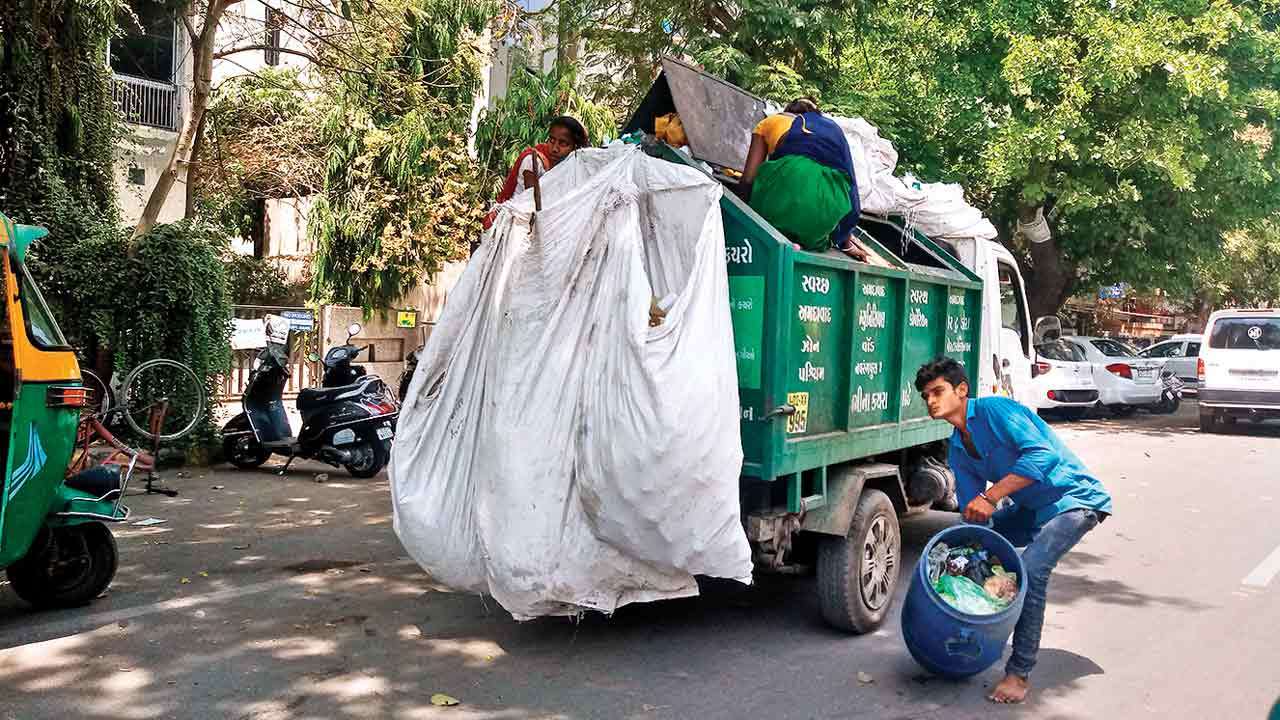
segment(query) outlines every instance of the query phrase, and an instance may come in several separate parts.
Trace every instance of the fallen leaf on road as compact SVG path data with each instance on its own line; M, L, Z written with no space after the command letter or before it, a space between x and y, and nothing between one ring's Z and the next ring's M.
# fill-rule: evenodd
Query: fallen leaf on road
M188 584L191 582L190 578L184 577L180 579L180 584Z
M134 669L130 667L121 667L117 669L121 672L132 672Z
M221 490L225 489L225 485L212 485L211 488L213 490Z
M235 550L242 550L249 549L250 545L245 544L247 545L241 545L233 546L234 551Z
M431 696L431 704L435 706L446 707L459 705L459 701L457 699L442 693L436 693Z
M201 577L209 577L209 573L206 571L201 571L197 574Z
M866 684L870 684L874 682L874 678L869 674L865 672L857 672L857 679L859 683Z

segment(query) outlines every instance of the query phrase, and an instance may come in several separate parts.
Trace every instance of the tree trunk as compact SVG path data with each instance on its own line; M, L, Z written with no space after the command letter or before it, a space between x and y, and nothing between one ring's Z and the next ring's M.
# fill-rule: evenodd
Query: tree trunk
M1064 262L1061 250L1051 232L1045 242L1028 242L1031 265L1031 271L1027 280L1027 298L1032 321L1039 317L1056 315L1075 288L1075 271ZM1021 206L1019 210L1019 220L1024 224L1033 222L1042 206Z
M577 61L580 32L577 15L579 4L578 0L560 0L558 5L557 22L557 30L556 71L561 74L568 72Z
M195 131L195 135L187 168L184 218L188 219L192 218L196 211L196 195L202 164L201 155L203 151L203 138L208 112L202 114Z
M183 131L154 187L132 236L134 240L148 232L157 223L158 217L178 177L180 168L189 162L199 128L209 104L212 87L212 63L217 30L222 16L229 5L240 0L210 0L202 26L197 34L187 25L192 48L193 83L189 113L184 123Z

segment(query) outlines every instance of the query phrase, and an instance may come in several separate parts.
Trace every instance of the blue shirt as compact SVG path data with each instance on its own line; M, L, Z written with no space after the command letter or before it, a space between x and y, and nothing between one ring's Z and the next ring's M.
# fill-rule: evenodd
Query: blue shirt
M966 449L959 429L953 433L949 447L949 462L957 480L957 494L961 507L965 506L990 484L998 482L1011 473L1035 481L1031 485L1009 496L1019 511L1010 516L1027 518L1037 529L1061 513L1074 509L1090 509L1109 514L1113 511L1111 497L1103 486L1037 414L1025 406L1005 397L987 397L968 401L966 427L980 458L974 459Z

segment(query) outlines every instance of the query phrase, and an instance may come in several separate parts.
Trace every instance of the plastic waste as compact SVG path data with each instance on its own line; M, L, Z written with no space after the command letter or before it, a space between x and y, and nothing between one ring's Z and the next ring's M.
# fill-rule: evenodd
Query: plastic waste
M991 596L979 585L965 576L943 575L935 585L935 590L948 604L964 613L979 615L995 614L1007 607L1008 602Z

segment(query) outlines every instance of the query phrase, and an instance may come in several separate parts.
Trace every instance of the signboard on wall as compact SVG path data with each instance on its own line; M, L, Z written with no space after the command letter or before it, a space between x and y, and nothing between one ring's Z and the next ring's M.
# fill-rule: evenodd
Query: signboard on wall
M397 312L397 320L396 325L400 328L415 328L417 325L417 310L402 310Z

